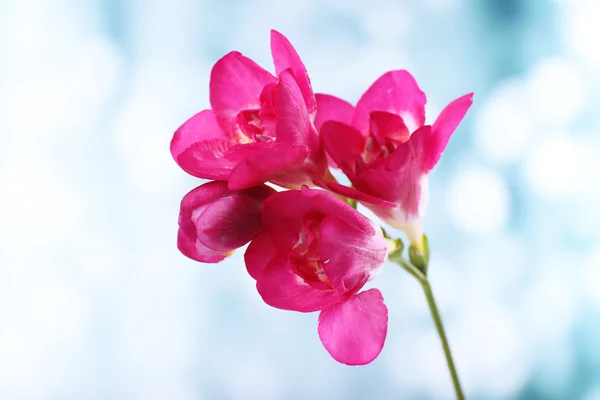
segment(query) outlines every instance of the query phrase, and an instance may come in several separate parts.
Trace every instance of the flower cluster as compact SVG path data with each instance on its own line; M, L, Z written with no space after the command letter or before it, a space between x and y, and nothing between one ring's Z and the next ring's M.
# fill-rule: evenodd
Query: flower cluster
M291 43L277 31L271 31L271 51L275 67L275 76L235 50L216 62L210 74L210 110L203 110L186 121L175 133L171 143L171 153L180 167L191 175L211 181L192 190L182 199L179 217L178 247L183 254L199 262L217 263L250 241L244 256L247 271L256 281L257 291L266 303L277 308L301 312L319 311L318 334L324 346L334 359L347 365L362 365L372 362L380 353L387 333L388 312L379 289L360 290L376 276L388 256L389 245L380 228L350 205L349 198L358 201L391 226L405 230L414 248L424 249L421 223L427 199L427 175L438 161L450 137L471 105L472 93L452 101L431 125L425 125L425 95L407 70L386 72L364 93L355 106L334 96L314 93L306 68ZM329 168L340 169L351 180L352 188L337 183ZM287 190L277 191L264 183L271 183Z

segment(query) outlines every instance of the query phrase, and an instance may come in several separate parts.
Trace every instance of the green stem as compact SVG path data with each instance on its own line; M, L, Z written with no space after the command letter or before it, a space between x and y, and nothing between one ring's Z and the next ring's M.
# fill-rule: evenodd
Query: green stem
M399 265L419 281L420 283L427 280L426 276L419 270L414 266L401 257L394 258L390 257L389 260L398 264Z
M465 399L456 368L453 359L448 341L437 305L428 279L425 274L416 267L401 257L390 257L390 261L395 262L417 279L422 287L435 325L437 332L440 338L448 367L452 380L457 400L463 400Z
M424 291L438 334L440 338L452 380L457 400L464 400L465 398L463 393L458 375L453 359L448 341L435 300L429 281L426 279L420 281Z

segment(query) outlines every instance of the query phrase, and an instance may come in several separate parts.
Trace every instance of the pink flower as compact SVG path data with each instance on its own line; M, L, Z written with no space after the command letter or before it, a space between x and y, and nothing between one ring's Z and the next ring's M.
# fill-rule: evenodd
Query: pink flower
M272 188L262 185L239 191L230 191L226 181L213 181L204 184L194 189L184 196L181 202L179 218L179 227L177 244L180 251L188 257L197 261L208 263L217 263L232 254L234 250L244 245L252 239L261 231L261 212L264 201L275 192Z
M187 172L199 178L225 180L229 181L229 189L236 190L250 187L269 181L286 188L298 188L305 184L311 185L329 176L326 156L313 123L316 112L316 102L305 66L289 41L277 31L271 31L271 51L275 65L276 77L237 51L231 52L217 61L212 70L210 80L210 101L212 109L202 111L188 120L175 132L171 145L171 152L177 163Z
M463 96L449 103L431 126L425 124L425 112L426 96L419 88L414 78L406 70L385 72L362 96L355 107L345 101L330 95L317 95L318 112L316 122L328 154L349 178L359 195L337 184L328 184L330 188L346 196L353 197L362 202L390 225L406 231L412 244L422 248L421 220L425 212L427 199L427 175L439 160L450 138L471 105L473 92ZM388 204L374 204L366 194L396 205L390 208Z
M358 293L364 285L378 273L387 256L386 242L380 231L365 217L330 192L304 187L300 190L279 192L271 196L264 204L262 218L263 230L250 244L245 254L245 261L249 273L257 282L257 289L264 301L273 307L302 312L321 311L318 324L318 332L323 345L335 360L348 365L362 365L373 361L382 349L387 331L388 312L379 289L372 289Z

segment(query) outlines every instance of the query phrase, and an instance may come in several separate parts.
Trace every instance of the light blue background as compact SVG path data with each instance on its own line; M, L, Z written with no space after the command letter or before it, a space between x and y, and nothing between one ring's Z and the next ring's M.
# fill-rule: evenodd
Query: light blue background
M211 64L228 51L238 49L270 70L269 29L274 28L288 36L304 60L316 91L332 93L353 101L386 70L409 68L429 97L428 121L432 121L447 102L475 90L475 102L431 178L430 206L425 224L433 252L430 271L468 399L600 399L600 178L599 108L600 104L600 5L599 1L501 0L330 1L216 0L133 1L1 0L0 13L0 399L291 399L451 399L452 389L439 343L419 286L400 268L389 264L373 285L382 289L391 314L387 343L380 357L368 367L352 368L335 363L321 346L316 331L316 314L299 314L272 309L262 303L242 263L242 250L220 265L202 265L186 259L176 249L177 212L181 197L200 182L181 171L171 159L168 145L174 130L192 114L208 106L208 81Z

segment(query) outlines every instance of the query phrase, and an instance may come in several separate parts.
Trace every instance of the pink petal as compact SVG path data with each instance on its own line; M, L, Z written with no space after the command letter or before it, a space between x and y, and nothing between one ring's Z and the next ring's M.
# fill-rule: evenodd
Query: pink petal
M364 139L357 130L337 122L329 121L321 127L321 135L326 148L354 185L354 189L332 182L321 184L336 193L357 200L373 210L381 217L393 214L396 206L406 207L407 212L418 213L420 187L416 187L419 183L422 175L423 155L423 137L428 134L430 127L423 127L413 134L408 142L402 144L389 156L376 161L365 168L358 168L352 164L362 161L359 155L361 144L360 138ZM387 116L378 121L386 130L385 121ZM390 127L396 126L394 121Z
M271 188L262 185L239 192L232 193L209 204L196 219L196 227L199 241L208 248L218 251L226 252L241 247L251 240L260 232L262 223L262 206L265 200L275 191Z
M384 208L394 208L397 206L392 202L388 201L376 196L368 194L359 190L345 186L336 182L321 182L319 186L326 188L339 195L356 200L362 203L365 203L380 206ZM354 177L351 179L359 179Z
M249 139L253 139L257 135L262 134L262 130L260 126L258 126L259 116L259 110L250 109L246 109L237 114L236 121L237 125L243 134Z
M324 218L320 225L320 240L319 255L321 260L326 260L322 265L323 270L336 291L340 293L358 292L367 281L379 271L387 257L387 244L380 230L378 234L366 233L348 224L337 216L329 215Z
M354 106L348 102L344 100L331 95L317 93L315 95L317 106L317 112L314 123L319 132L324 122L329 121L337 121L349 125L351 124L354 111Z
M291 188L299 188L301 184L310 184L316 179L320 179L328 173L328 165L325 151L321 144L318 134L311 120L301 95L298 85L289 68L280 74L276 97L277 101L276 107L277 111L276 128L277 141L298 145L306 146L310 150L306 160L307 164L303 170L303 176L291 177L291 183L282 185ZM287 177L283 182L290 181Z
M432 128L428 124L416 130L411 136L409 140L397 147L395 151L387 158L385 165L386 170L398 174L398 181L406 181L420 177L423 173L423 162L425 157L427 141L432 137Z
M319 144L318 134L311 121L298 84L289 68L279 74L279 81L277 91L277 106L276 104L277 115L276 132L278 141L296 144L302 144L307 146L314 151L318 150Z
M230 193L230 190L228 189L227 182L223 181L212 181L201 185L193 189L182 198L180 206L180 210L182 213L187 212L191 213L195 209L203 205L206 205L217 200Z
M303 216L315 210L314 204L298 190L288 190L279 192L270 197L265 203L263 207L263 224L264 230L271 233L271 239L280 248L284 251L290 251L293 246L297 243L300 231L304 228Z
M277 89L276 102L277 113L276 126L276 140L262 143L251 147L252 153L240 162L231 173L229 187L234 190L252 186L267 181L271 181L281 186L292 188L296 188L324 175L327 169L326 158L315 129L310 120L298 86L289 69L281 73Z
M426 156L424 162L424 172L427 173L436 165L440 158L442 153L445 149L450 138L464 117L471 105L473 100L473 93L469 93L453 101L444 108L433 125L431 135L426 143Z
M309 114L314 117L317 109L315 98L311 85L310 79L305 66L294 48L287 38L275 30L271 30L271 50L277 77L285 70L289 68L291 69L300 89L303 98Z
M177 246L181 253L187 257L196 261L206 263L218 263L232 254L232 252L220 252L209 249L197 240L193 239L187 235L181 227L178 232Z
M324 290L315 288L307 283L294 273L289 261L282 257L275 257L264 269L262 274L257 281L257 289L263 300L271 306L276 308L301 312L312 312L328 308L342 300L343 296L337 293L333 290Z
M356 161L361 158L362 153L365 149L366 139L359 131L352 127L343 123L335 121L327 121L321 126L320 135L324 146L327 152L339 167L354 173Z
M278 84L268 84L263 90L260 97L261 104L261 108L258 115L263 134L272 137L276 137L277 109L277 104Z
M302 196L306 199L315 211L318 211L326 215L334 215L345 222L361 231L371 235L375 235L376 231L371 221L341 199L330 192L316 189L310 189L304 186L301 190Z
M229 188L233 190L238 190L254 186L268 181L283 180L277 182L283 185L296 179L303 183L308 179L299 169L310 152L306 146L298 145L290 145L283 143L273 144L265 143L261 151L257 151L250 154L234 168L230 175Z
M171 152L175 160L177 156L186 150L191 145L197 142L214 139L225 139L225 136L217 124L213 114L211 110L203 110L189 119L180 127L176 131L170 145Z
M330 95L322 94L316 94L315 96L317 103L317 112L314 123L317 130L320 131L323 124L328 121L335 121L350 125L351 124L354 108L351 104L346 101ZM333 168L340 168L331 156L327 154L328 165Z
M345 301L322 311L319 316L318 327L318 334L324 346L331 356L338 362L349 365L364 365L373 361L380 353L383 347L387 333L388 319L388 311L380 291L376 289L371 289L350 297Z
M212 181L195 188L183 197L180 208L179 219L178 247L184 255L201 262L218 262L231 254L233 250L249 241L257 234L261 224L261 205L267 197L274 193L273 189L266 186L255 187L241 192L230 192L225 181Z
M216 263L229 256L229 252L217 251L208 248L198 241L196 225L193 216L196 210L200 210L205 206L229 193L227 186L227 182L219 181L212 181L195 188L184 196L181 202L179 217L179 227L177 243L179 250L186 256L199 262L212 263Z
M244 257L246 267L251 277L257 280L261 279L263 273L266 268L275 258L279 256L279 249L276 244L271 238L271 235L267 232L264 231L254 238L246 250Z
M274 143L262 142L253 142L233 146L226 151L224 155L225 158L233 163L237 164L242 161L251 156L259 154L274 145Z
M412 199L414 194L413 190L415 183L420 181L422 176L423 150L423 138L430 134L430 126L424 126L411 135L409 141L399 145L388 157L377 160L357 174L348 176L358 191L400 206L405 205L405 199ZM360 198L356 199L362 202L377 205L379 204Z
M260 109L260 95L265 85L277 82L276 78L253 61L236 51L229 53L216 62L211 72L210 81L210 103L217 122L228 138L237 138L240 133L236 123L236 119L239 112L246 109Z
M227 139L217 124L212 111L204 110L190 118L176 131L170 145L172 156L182 169L194 176L206 179L227 179L234 165L223 158L224 153L234 144Z
M420 213L421 206L424 150L424 141L430 135L431 126L424 126L412 134L409 140L401 145L376 168L369 168L352 181L357 189L379 197L396 204L401 210L388 210L382 209L376 205L372 207L368 204L364 204L374 211L377 215L386 220L392 214L401 214L411 217L417 217Z
M272 233L271 239L282 249L291 249L298 240L299 233L304 227L304 215L332 215L336 216L351 226L356 228L365 233L376 235L375 229L368 219L332 193L322 190L304 187L300 190L293 190L278 192L274 194L265 201L263 208L263 229Z
M370 115L370 131L376 139L379 145L385 145L388 139L396 143L400 142L401 143L405 142L410 138L410 133L400 116L388 112L374 111Z
M362 96L359 100L356 106L352 124L356 128L362 133L366 135L369 129L371 111L384 111L399 115L403 119L405 124L411 132L425 123L425 112L426 96L420 89L416 81L408 71L402 70L394 70L386 73L376 80L366 92Z
M366 205L370 204L378 206L385 205L390 208L389 204L398 204L401 197L410 193L406 191L409 189L408 184L413 181L409 170L391 170L387 170L385 163L375 167L366 169L356 176L353 176L351 180L354 186L359 192L367 194L374 198L381 199L379 204L364 198L364 196L358 197L352 197ZM417 163L416 168L421 166ZM405 171L410 173L405 175Z

